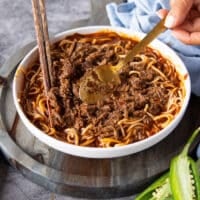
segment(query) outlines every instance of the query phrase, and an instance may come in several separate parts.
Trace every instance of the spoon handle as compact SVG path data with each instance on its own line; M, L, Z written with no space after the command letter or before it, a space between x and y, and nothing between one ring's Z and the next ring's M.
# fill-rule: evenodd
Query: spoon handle
M122 62L123 62L123 65L127 64L134 56L142 50L153 40L162 32L166 30L166 26L165 28L164 24L166 17L161 20L160 21L144 38L134 46L132 50L130 50Z

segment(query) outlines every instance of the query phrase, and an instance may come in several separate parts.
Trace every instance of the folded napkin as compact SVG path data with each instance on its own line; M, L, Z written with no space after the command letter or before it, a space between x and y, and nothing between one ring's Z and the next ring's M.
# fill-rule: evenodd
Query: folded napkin
M130 0L126 3L123 3L118 5L115 3L111 3L106 6L107 14L109 19L112 26L124 27L132 30L139 31L145 33L149 32L152 28L160 19L156 13L160 9L164 8L169 9L169 1L163 0ZM192 87L192 92L200 97L200 45L196 46L188 45L184 44L172 36L170 30L168 30L158 36L160 40L175 50L184 62L188 70L191 77Z
M112 26L124 27L132 30L139 31L145 33L149 32L152 28L160 19L156 13L160 9L164 8L169 10L169 1L163 0L128 0L128 3L122 3L118 5L115 3L111 3L106 5L106 9L108 17ZM200 97L200 45L196 46L188 45L184 44L172 36L172 35L169 29L163 33L159 35L158 39L159 39L166 44L175 50L180 57L181 57L187 68L191 77L192 88L192 92ZM200 159L200 144L197 151L197 155Z

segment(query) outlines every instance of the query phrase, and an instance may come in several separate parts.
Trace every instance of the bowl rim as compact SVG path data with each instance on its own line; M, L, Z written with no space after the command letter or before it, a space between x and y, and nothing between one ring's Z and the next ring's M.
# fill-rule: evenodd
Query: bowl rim
M67 143L68 142L61 141L48 135L35 126L30 121L26 116L18 100L19 99L18 94L16 90L17 82L18 75L14 75L12 91L13 94L14 104L19 115L23 123L30 133L47 145L57 150L70 155L88 158L114 158L118 157L125 156L139 152L151 147L157 143L158 143L172 132L173 129L178 125L184 114L188 105L190 97L191 91L191 83L189 73L185 65L181 59L176 53L175 51L165 44L157 39L155 39L149 46L153 48L159 46L163 49L170 53L178 62L184 72L187 76L184 83L186 89L186 93L183 104L179 112L173 120L168 126L161 130L157 133L143 140L133 143L122 146L102 148L92 147L87 147L79 146ZM55 37L50 41L53 43L60 40L66 36L75 33L80 33L85 34L104 30L113 31L131 36L136 37L140 39L146 35L146 34L119 27L105 26L87 26L85 27L81 27L68 30L55 35ZM18 69L22 66L26 68L26 62L28 62L31 57L38 49L36 45L24 58L19 65L17 69ZM159 53L163 54L162 52Z

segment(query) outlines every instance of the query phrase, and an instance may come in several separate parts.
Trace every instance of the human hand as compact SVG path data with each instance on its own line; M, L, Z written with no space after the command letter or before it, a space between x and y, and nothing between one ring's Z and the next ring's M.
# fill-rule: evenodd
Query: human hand
M178 39L184 43L194 45L200 45L200 0L171 0L170 3L171 8L169 11L164 9L162 9L158 11L158 15L162 18L167 15L166 21L165 22L165 26L172 30L172 34Z

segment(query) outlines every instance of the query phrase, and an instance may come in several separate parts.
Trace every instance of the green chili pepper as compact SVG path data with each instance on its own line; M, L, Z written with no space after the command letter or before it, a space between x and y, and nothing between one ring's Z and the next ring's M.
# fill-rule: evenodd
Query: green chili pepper
M200 176L200 158L199 158L196 163L197 165L198 171Z
M177 156L173 158L170 164L170 184L172 193L175 200L200 200L200 178L198 172L197 165L192 158L191 158L187 155L190 146L198 134L200 130L200 126L198 129L196 129L185 146L182 152Z
M170 187L169 178L169 173L167 173L162 176L156 181L152 184L138 196L134 199L137 200L173 200L171 191Z
M199 173L197 169L197 165L194 160L187 155L190 146L200 131L200 126L199 128L195 130L191 137L189 139L182 151L179 155L173 158L170 164L170 172L169 172L165 174L146 189L138 196L134 199L137 200L200 200L200 177Z

